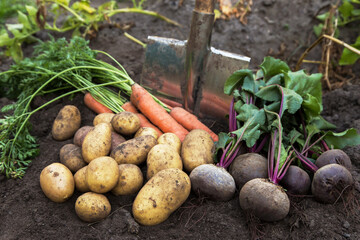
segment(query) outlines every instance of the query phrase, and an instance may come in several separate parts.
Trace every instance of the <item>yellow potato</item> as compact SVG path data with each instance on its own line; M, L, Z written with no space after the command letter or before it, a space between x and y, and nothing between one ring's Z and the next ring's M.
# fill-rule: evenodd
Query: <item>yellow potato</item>
M111 211L111 207L110 203L106 197L107 196L105 196L101 194L91 192L87 192L78 197L75 203L75 209L76 213L80 219L86 222L94 222L99 221L105 218L109 215Z
M160 144L167 144L171 146L176 149L179 154L180 154L182 144L180 139L176 134L172 133L163 133L157 140L159 145Z
M86 162L83 160L81 148L80 147L73 144L65 144L60 150L60 162L66 166L67 167L73 172L75 172L86 165Z
M126 112L121 112L116 114L112 119L111 123L114 130L119 133L123 135L131 135L135 133L140 127L140 120L138 116L134 113L128 112L124 111Z
M142 163L146 160L147 155L151 148L157 144L156 140L153 136L147 135L143 136L142 136L132 139L131 139L117 146L111 153L111 157L115 159L118 164L134 164L138 165Z
M165 169L172 168L177 168L181 170L183 169L183 167L182 160L179 154L172 146L165 144L159 144L155 146L149 151L147 158L147 179L149 179L155 175L158 172Z
M185 138L182 143L181 152L181 156L183 161L184 169L189 172L190 172L196 167L203 164L210 164L214 162L213 155L215 150L215 146L210 134L204 130L196 129L189 132Z
M101 113L96 116L95 117L93 120L93 125L95 126L100 123L107 123L111 124L111 122L112 118L116 115L113 113ZM114 130L112 127L112 131Z
M139 192L134 201L132 209L134 219L142 225L155 225L164 221L177 209L186 201L190 193L191 185L189 176L184 172L175 168L166 169L159 172L150 179L142 188Z
M61 141L69 139L74 136L75 132L80 128L81 122L81 116L80 112L76 106L70 105L65 105L59 112L55 120L54 121L52 128L52 135L55 140Z
M87 184L86 179L86 174L87 166L85 166L77 171L74 175L75 185L76 189L81 192L86 192L90 191L90 190Z
M113 189L117 184L119 177L119 172L118 165L114 159L105 155L104 157L100 157L95 159L89 163L87 167L85 179L88 186L91 191L98 193L105 193Z
M93 130L92 130L86 135L82 145L82 155L85 162L89 163L94 159L102 156L106 156L109 154L111 147L111 128L110 124L106 123L101 123L97 125L96 125Z
M158 139L158 134L156 130L152 128L148 127L142 127L135 133L134 138L141 136L148 135L154 136L153 137L156 139Z
M88 132L94 129L94 127L92 126L84 126L80 128L76 131L76 132L74 136L73 143L78 146L81 147L84 139Z
M70 170L64 165L60 163L54 163L49 165L43 169L40 175L40 185L42 190L47 197L51 200L55 202L59 202L60 203L65 201L70 198L73 194L74 190L74 179L72 174Z
M113 188L111 192L115 195L117 196L122 195L131 195L137 193L141 188L143 184L143 175L140 169L137 165L131 164L120 164L119 167L119 180L117 185Z

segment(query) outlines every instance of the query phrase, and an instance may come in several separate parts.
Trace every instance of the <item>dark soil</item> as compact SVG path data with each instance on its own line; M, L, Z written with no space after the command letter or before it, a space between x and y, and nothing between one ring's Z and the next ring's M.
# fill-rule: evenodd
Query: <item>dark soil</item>
M39 177L42 169L53 162L59 162L59 148L73 140L58 142L52 139L51 126L59 110L66 104L76 105L80 110L82 117L82 125L91 125L95 114L83 105L82 96L78 95L73 99L63 99L45 108L33 116L31 121L34 126L32 133L39 139L40 155L33 161L22 179L7 179L0 174L0 239L159 239L249 239L255 236L264 239L360 239L360 215L359 206L352 206L339 202L335 204L322 204L315 201L311 195L299 198L293 198L289 215L282 221L271 223L261 222L241 211L238 201L238 191L230 202L216 202L199 198L192 193L187 201L163 223L150 227L140 226L138 230L131 217L131 206L134 196L124 197L116 197L111 194L106 194L112 205L111 215L100 223L88 224L83 222L77 217L74 207L76 198L81 194L77 192L66 202L61 204L52 202L43 194L39 184ZM303 50L315 39L312 33L312 27L316 22L314 17L318 10L330 3L330 1L310 0L260 0L253 3L252 11L248 16L248 25L242 25L236 18L229 21L219 20L215 23L212 39L212 45L217 48L246 55L252 58L250 68L257 68L264 57L270 54L287 61L293 67ZM187 1L179 8L178 1L168 0L148 0L147 8L165 15L181 23L184 27L178 28L152 17L135 14L121 14L113 18L119 22L136 24L127 32L144 42L149 35L186 39L189 31L191 14L194 5L193 1ZM324 108L323 117L338 126L338 131L353 127L360 131L360 82L357 74L357 78L342 88L325 93L323 99ZM124 37L123 31L117 28L105 27L91 41L92 48L106 51L116 58L125 68L134 80L139 81L145 49ZM352 173L356 181L360 181L360 146L345 148L351 158L353 165ZM360 35L358 26L352 26L346 32L348 39L354 42L356 36ZM309 55L317 59L320 49L316 49ZM316 65L303 65L310 71L316 71ZM0 106L10 103L8 99L0 98ZM39 98L32 104L39 105L47 100ZM7 70L9 61L4 60L1 69ZM224 126L214 126L215 131L223 130ZM27 46L25 53L31 53L31 46ZM354 72L359 72L359 65L353 67ZM360 197L359 192L355 191L355 199ZM285 49L280 48L281 44L285 44ZM40 37L47 36L42 33Z

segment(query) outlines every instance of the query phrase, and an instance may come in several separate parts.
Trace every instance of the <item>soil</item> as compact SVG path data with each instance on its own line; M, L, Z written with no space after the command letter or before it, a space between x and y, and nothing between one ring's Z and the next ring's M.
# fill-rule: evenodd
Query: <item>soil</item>
M82 222L75 213L74 204L80 193L76 192L67 202L61 204L52 202L43 194L39 184L39 177L42 169L53 162L59 162L59 148L73 140L59 142L52 139L51 132L52 123L60 109L67 104L77 105L82 115L82 125L91 125L95 114L84 106L81 94L72 99L63 99L43 109L32 117L31 122L34 126L32 133L38 138L40 146L40 155L32 161L23 179L7 179L0 174L0 239L161 239L248 239L252 238L271 239L360 239L360 205L350 206L340 202L333 204L324 204L316 202L311 195L293 198L289 215L283 220L272 223L262 222L251 216L247 216L240 208L238 201L238 191L229 202L216 202L201 198L192 193L186 202L164 222L158 225L149 227L136 225L131 216L131 205L135 196L116 197L110 193L106 195L111 203L112 210L110 216L101 222L90 224ZM328 5L332 1L312 0L295 0L290 2L285 0L259 0L254 2L251 13L247 17L247 25L243 25L236 19L216 21L212 37L212 46L221 49L252 57L250 68L256 68L265 56L272 55L287 61L292 68L301 54L315 39L311 29L316 23L315 16L319 10ZM135 24L128 33L145 42L148 35L154 35L179 39L186 39L190 28L191 13L194 6L194 1L184 1L182 7L176 0L148 0L146 5L147 9L153 10L171 18L182 24L181 28L173 26L153 17L136 14L119 14L112 19L118 22ZM356 78L341 88L331 91L324 91L323 101L324 107L323 116L329 121L337 125L339 131L351 127L360 131L360 92L359 65L354 64L352 71L357 74ZM122 29L107 26L101 29L95 38L91 39L90 46L94 49L104 50L116 58L125 68L135 81L139 82L145 49L124 37ZM353 165L352 173L357 183L360 181L360 146L344 148L345 152L351 157ZM343 31L348 41L353 42L360 33L358 26L350 26ZM37 98L32 107L43 104L49 98ZM320 49L316 48L308 57L318 59ZM303 65L310 72L317 71L317 65ZM0 69L5 71L9 66L10 61L5 59ZM11 102L5 98L0 98L0 107ZM217 131L226 129L221 125L214 125L212 130ZM32 46L25 47L25 54L31 53ZM39 38L47 39L46 33L38 33ZM355 200L360 198L359 192L355 191Z

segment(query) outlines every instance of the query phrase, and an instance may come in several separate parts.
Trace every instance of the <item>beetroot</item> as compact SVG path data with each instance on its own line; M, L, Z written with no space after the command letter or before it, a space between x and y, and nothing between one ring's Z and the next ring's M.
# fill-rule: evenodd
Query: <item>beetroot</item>
M286 217L289 211L290 206L290 202L288 197L284 190L278 185L273 184L269 180L260 178L256 178L246 183L241 190L239 197L240 205L243 210L253 214L262 220L271 222L280 220Z
M341 165L345 167L350 170L352 165L351 166L351 161L348 155L343 151L339 149L332 149L326 151L319 156L316 161L315 164L316 165L320 168L328 164L336 163Z
M341 197L346 198L349 193L353 190L354 181L352 176L348 169L341 165L337 164L328 164L318 169L315 174L312 183L311 189L315 199L321 202L326 203L335 203Z
M261 155L256 153L246 153L248 154L243 154L236 157L233 161L229 168L229 172L233 177L235 181L238 188L241 189L245 183L255 178L266 178L268 173L267 172L267 159Z
M284 177L280 182L280 185L284 187L288 192L294 195L304 195L308 193L311 185L311 182L310 177L307 172L300 168L300 167L293 165L291 165L288 169Z
M193 191L198 194L208 197L213 200L220 201L227 201L231 199L234 195L236 188L235 182L232 176L227 172L225 168L216 166L212 164L203 164L193 169L190 174L190 178Z

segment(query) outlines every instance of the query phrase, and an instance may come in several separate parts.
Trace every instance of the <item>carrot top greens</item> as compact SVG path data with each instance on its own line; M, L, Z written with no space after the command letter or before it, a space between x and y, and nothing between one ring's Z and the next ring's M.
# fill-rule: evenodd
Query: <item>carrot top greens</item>
M124 111L121 106L126 100L125 96L131 95L131 86L134 82L120 64L108 54L90 49L87 41L79 37L75 37L69 43L63 38L42 43L36 46L32 57L23 60L11 66L8 71L0 73L0 95L12 99L15 103L2 107L1 111L6 113L5 117L0 120L0 173L4 173L7 177L20 178L25 174L25 170L32 159L39 153L36 138L30 134L31 125L28 120L32 114L58 99L75 93L88 91L95 99L115 112ZM42 106L34 110L29 107L34 97L56 92L58 96ZM100 53L107 55L117 67L95 58ZM110 85L116 88L106 88Z

